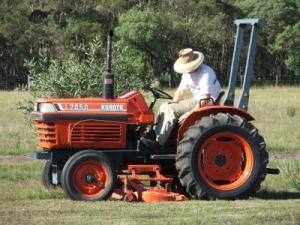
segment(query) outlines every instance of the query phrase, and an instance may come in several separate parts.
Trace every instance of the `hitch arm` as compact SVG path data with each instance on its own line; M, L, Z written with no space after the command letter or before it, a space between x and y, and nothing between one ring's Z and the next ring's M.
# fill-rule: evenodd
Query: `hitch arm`
M266 21L262 19L240 19L235 21L236 26L237 24L237 29L234 49L232 61L231 68L229 83L229 88L224 104L225 105L233 106L234 104L235 90L239 65L241 50L242 48L244 31L247 25L251 25L251 32L249 44L248 49L247 58L244 75L242 91L240 97L237 107L247 111L248 107L249 97L249 92L250 88L253 69L254 60L258 34L259 27L262 27L266 25Z

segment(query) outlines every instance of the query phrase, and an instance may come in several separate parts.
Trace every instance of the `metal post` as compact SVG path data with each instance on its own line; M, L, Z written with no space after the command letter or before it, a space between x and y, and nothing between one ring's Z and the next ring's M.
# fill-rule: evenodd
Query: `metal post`
M224 102L224 105L230 105L232 106L234 104L235 90L237 78L238 69L239 67L240 55L243 41L243 37L244 29L241 25L242 24L235 24L237 25L237 29L235 43L233 55L232 60L230 76L229 83L229 89L226 98Z
M258 27L256 24L252 24L252 28L251 32L250 41L249 45L248 50L247 60L245 70L243 82L243 86L240 98L238 104L238 108L240 108L246 110L248 109L249 95L250 88L254 62L256 46L257 44L258 31Z
M238 70L239 66L239 62L242 45L243 35L244 29L246 25L252 25L251 34L248 50L247 59L241 93L240 99L238 103L238 107L245 110L248 110L249 93L251 82L256 47L259 27L266 25L266 21L261 19L240 19L234 21L237 26L237 31L235 44L232 63L231 68L229 83L229 88L228 93L224 102L224 105L229 105L233 106L234 102L235 90Z

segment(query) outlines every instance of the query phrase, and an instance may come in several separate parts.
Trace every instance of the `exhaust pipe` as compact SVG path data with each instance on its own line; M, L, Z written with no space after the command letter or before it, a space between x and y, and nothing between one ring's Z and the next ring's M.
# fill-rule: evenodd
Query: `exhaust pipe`
M108 35L107 44L107 55L106 66L106 70L104 74L103 82L102 97L108 99L113 99L114 97L114 76L113 76L111 67L112 61L112 44L113 30L110 30Z

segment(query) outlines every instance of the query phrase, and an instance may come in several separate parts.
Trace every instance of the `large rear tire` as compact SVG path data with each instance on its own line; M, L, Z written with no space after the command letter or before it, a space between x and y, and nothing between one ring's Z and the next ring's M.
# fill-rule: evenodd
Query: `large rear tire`
M116 182L116 174L114 170L110 159L103 153L92 150L84 150L86 151L81 151L71 156L65 165L62 172L62 186L67 196L73 200L93 201L102 200L106 200L111 194L114 189Z
M265 179L266 173L266 166L268 162L268 155L266 151L266 146L263 137L258 134L258 130L249 122L237 115L232 115L221 113L205 117L198 121L185 132L184 137L180 142L176 162L176 167L178 171L178 176L181 183L186 189L190 196L196 199L227 199L246 198L254 194L260 187L261 182Z

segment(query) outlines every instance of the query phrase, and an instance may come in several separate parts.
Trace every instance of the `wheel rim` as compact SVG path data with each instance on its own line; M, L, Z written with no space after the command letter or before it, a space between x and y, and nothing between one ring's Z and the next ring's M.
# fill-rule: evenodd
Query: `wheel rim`
M102 193L105 189L108 183L109 177L108 172L106 166L100 161L94 160L90 160L82 163L76 168L73 174L73 184L75 189L81 196L90 198L95 197Z
M228 190L232 190L237 188L244 184L248 179L253 169L254 161L253 153L251 148L248 142L241 136L237 134L230 132L218 132L209 137L200 147L200 151L198 153L197 162L198 170L201 176L207 184L216 189L224 191Z

